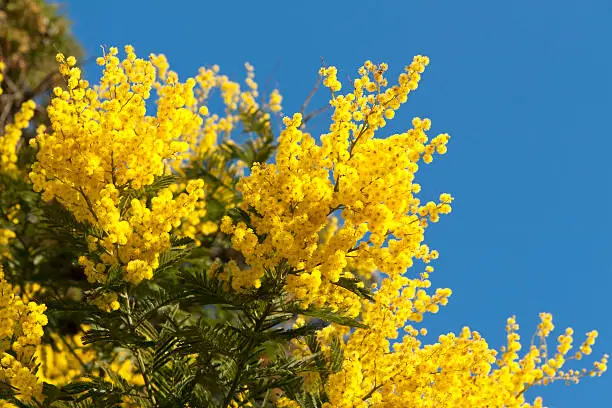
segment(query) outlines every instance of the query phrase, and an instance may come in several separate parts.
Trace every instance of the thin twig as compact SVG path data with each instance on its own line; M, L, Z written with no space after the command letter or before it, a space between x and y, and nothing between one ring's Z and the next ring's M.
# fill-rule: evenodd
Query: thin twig
M300 112L303 116L311 100L314 96L320 85L321 81L321 77L319 75L316 82L314 86L309 93L307 97L301 107Z
M320 114L330 109L331 109L331 105L327 105L327 106L322 107L310 113L305 116L302 122L302 126L305 126L308 121L309 121Z

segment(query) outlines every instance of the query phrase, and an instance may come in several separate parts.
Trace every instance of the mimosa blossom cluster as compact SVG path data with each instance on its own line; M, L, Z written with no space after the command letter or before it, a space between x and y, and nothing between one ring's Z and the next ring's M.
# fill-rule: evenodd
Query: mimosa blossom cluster
M43 386L42 382L37 376L37 361L33 357L41 341L43 334L43 328L47 323L47 318L44 313L46 309L45 305L41 305L26 301L16 294L15 288L5 280L2 265L0 265L0 381L9 385L17 390L18 398L24 402L42 402L43 398L42 393Z
M466 327L458 334L441 335L435 344L424 344L419 337L427 333L426 328L416 329L410 322L421 323L425 313L435 313L449 301L451 289L430 290L433 267L428 264L423 273L413 273L417 260L427 264L439 255L424 243L424 233L430 222L439 222L440 215L450 213L453 197L447 193L440 194L438 202L424 202L417 196L422 187L414 180L420 164L431 163L435 154L446 154L449 136L444 133L431 138L426 134L431 128L430 119L414 118L410 130L383 138L377 137L418 84L429 59L418 55L399 77L396 85L390 86L386 77L387 65L365 62L349 93L339 94L342 88L335 66L321 69L324 85L331 89L332 122L328 133L321 135L320 142L305 131L300 113L285 119L274 164L256 164L238 186L243 195L241 208L250 215L250 225L225 218L220 229L231 236L233 246L245 256L248 269L232 269L232 287L236 290L259 286L266 270L286 261L292 269L286 280L286 291L305 306L329 307L359 319L368 327L349 332L345 327L333 324L320 331L318 337L322 352L330 351L332 339L341 342L345 359L341 369L323 382L312 375L305 375L306 386L316 393L324 391L329 399L323 408L388 407L410 406L419 407L511 406L542 407L541 398L529 404L523 393L532 386L557 380L576 381L584 375L600 375L606 369L607 355L589 371L562 370L572 343L571 328L559 337L558 353L547 356L545 343L552 326L549 314L543 314L538 336L543 344L520 356L521 345L514 317L508 320L508 345L499 352L491 348L480 334ZM340 278L358 278L366 283L375 269L383 281L372 285L374 301L365 300L338 285ZM591 332L574 359L589 351L597 332ZM294 352L301 356L310 355L307 345L294 342ZM278 402L279 407L296 408L301 405L283 396ZM370 266L361 270L350 268L351 264Z
M298 114L284 120L285 128L280 135L275 164L255 164L250 175L237 185L243 196L242 209L250 211L252 227L225 219L221 226L223 231L232 235L232 244L245 255L255 284L265 270L285 260L298 272L287 277L287 287L304 305L329 306L335 309L348 309L349 315L356 316L360 309L358 298L335 285L341 277L354 278L351 273L345 271L349 259L357 264L371 265L395 279L403 274L417 258L427 263L437 257L437 252L423 244L423 234L428 221L438 222L439 215L449 213L452 196L442 193L440 203L429 202L423 205L416 195L421 186L413 181L420 161L430 162L434 152L445 153L449 135L443 134L430 139L427 135L432 123L427 119L415 118L411 129L384 139L375 137L375 133L386 126L412 90L417 88L422 73L429 62L427 57L417 56L400 76L396 85L388 87L387 64L375 65L368 61L359 71L361 76L354 81L353 90L345 95L336 95L341 86L335 76L337 71L334 67L321 69L325 83L334 93L330 103L334 109L329 132L320 137L321 145L309 134L302 130L302 116ZM342 226L332 226L331 214L343 219ZM322 231L327 231L325 239L321 239ZM266 237L260 243L256 236Z
M162 84L152 63L136 57L132 47L126 46L126 59L120 61L115 48L97 62L105 68L100 85L93 88L84 80L74 58L59 54L60 71L65 77L67 89L55 88L55 96L48 110L52 125L51 129L40 128L32 144L38 147L37 160L30 175L35 191L42 191L44 200L56 199L74 214L78 221L86 221L100 229L101 234L88 236L89 251L100 253L100 256L82 256L78 261L84 266L87 277L91 282L105 282L110 267L116 265L121 267L128 282L137 283L145 279L151 279L159 263L159 255L170 247L170 234L194 209L197 202L204 197L203 180L189 180L183 191L174 193L170 188L164 188L148 201L144 190L154 182L156 178L166 174L168 161L180 159L181 155L189 149L189 141L203 123L201 115L194 111L196 102L194 92L195 80L190 79L183 83L178 82L176 75L169 75ZM156 116L147 116L146 102L156 84L158 95Z
M0 134L0 169L8 173L15 172L17 169L17 153L18 145L21 140L23 130L27 128L31 119L34 115L34 110L36 106L33 100L29 100L21 105L20 111L14 116L14 122L9 124L5 127L4 132Z

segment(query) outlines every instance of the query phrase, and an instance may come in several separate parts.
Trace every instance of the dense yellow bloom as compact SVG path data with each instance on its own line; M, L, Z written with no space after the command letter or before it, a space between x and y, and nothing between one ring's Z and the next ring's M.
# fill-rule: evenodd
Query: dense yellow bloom
M7 125L2 133L0 133L0 171L7 172L11 172L16 170L18 143L19 145L23 130L29 126L29 122L34 115L34 110L36 106L34 102L30 100L22 104L19 112L14 117L14 122Z
M595 363L592 370L562 370L565 363L575 357L564 358L571 347L573 331L569 327L558 339L557 353L552 359L546 356L548 334L539 330L536 334L541 340L540 347L533 345L520 357L521 344L515 317L508 319L507 331L508 343L499 352L490 348L480 334L465 327L458 336L452 333L439 336L437 343L424 345L417 337L425 331L406 326L388 309L379 305L381 300L396 305L395 299L383 299L384 293L400 300L388 281L382 288L376 295L378 304L371 304L364 314L364 321L371 326L367 329L358 329L343 342L345 360L340 371L331 375L324 387L330 401L323 406L327 408L370 407L467 407L542 407L542 400L538 396L531 405L525 398L525 391L535 385L545 385L557 380L575 382L585 376L599 376L606 370L608 355ZM331 338L346 339L348 332L340 326L331 325L318 336L324 352L331 342ZM296 403L284 397L277 406L297 407ZM389 339L396 339L402 326L406 333L402 339L391 344ZM587 343L593 336L592 332L587 335ZM309 353L300 348L300 355ZM316 388L321 383L313 382Z
M2 227L4 228L0 228L0 262L4 259L11 259L10 249L10 245L12 240L16 237L16 233L10 228L6 228ZM16 204L9 208L5 213L5 220L0 219L0 226L5 225L14 225L19 223L19 215L21 208L21 204Z
M86 221L101 229L102 233L88 237L89 251L102 253L98 256L82 256L79 260L91 282L105 282L110 266L120 266L127 281L134 283L151 278L159 263L159 255L170 247L170 232L196 238L216 231L216 224L203 220L207 212L202 181L193 180L161 190L150 202L141 197L143 190L171 168L181 175L180 163L188 156L200 157L204 154L213 154L219 133L229 134L238 120L240 112L250 112L259 108L256 99L258 95L253 68L247 64L246 91L241 91L239 85L218 74L218 67L200 70L199 75L182 83L175 72L169 70L169 65L163 55L150 55L150 61L137 58L131 46L125 46L126 58L120 61L115 47L96 61L105 68L99 86L92 87L84 80L74 58L59 54L60 71L65 77L68 89L57 88L48 113L52 124L51 129L40 128L32 144L38 147L37 160L30 175L35 191L42 191L44 200L56 199L74 214L78 220ZM217 115L208 116L207 99L212 88L218 88L228 109L225 118ZM155 116L147 116L146 102L154 90L157 95L157 108ZM280 95L275 93L273 99L280 104Z
M232 144L232 133L241 131L240 122L263 109L257 101L259 94L259 87L255 79L254 67L247 63L245 66L247 73L243 86L221 74L219 66L215 65L209 68L201 67L195 77L196 85L194 89L197 111L205 119L200 129L188 138L189 146L186 157L194 163L205 160L216 164L206 168L211 175L219 180L222 187L212 192L212 197L231 207L236 194L229 186L233 183L233 178L242 175L244 170L243 162L226 163L222 143ZM218 224L206 219L206 201L202 199L195 204L195 210L191 212L180 227L179 235L190 237L196 241L196 245L200 244L199 238L217 232ZM165 56L161 54L151 54L150 60L158 70L160 78L176 77L176 73L170 70L170 66ZM278 112L281 108L282 96L276 88L269 96L269 103L263 107L272 112ZM184 161L174 160L171 164L172 171L184 176ZM208 107L216 105L211 99L215 94L221 99L222 109L218 111ZM270 130L270 113L262 113L262 125ZM161 84L157 83L153 86L158 89ZM173 187L180 190L181 184Z
M0 267L0 381L7 383L16 389L17 397L24 402L42 401L42 383L36 376L37 365L36 360L32 358L37 348L40 344L43 333L43 328L47 323L47 319L44 313L46 309L44 305L39 305L33 302L26 302L19 296L15 294L15 289L5 280L1 264Z
M334 109L329 133L321 135L321 145L309 134L302 131L302 117L298 114L284 120L285 128L280 135L275 164L256 164L251 170L251 175L242 179L238 186L244 198L242 208L252 212L252 229L242 224L232 225L228 219L222 223L222 231L231 234L234 247L242 252L251 268L250 275L257 279L265 270L285 260L298 272L287 277L287 289L307 306L311 304L349 310L353 316L359 313L359 305L355 296L334 284L342 277L353 277L345 271L349 258L357 264L372 265L393 278L403 274L415 258L428 262L438 255L422 243L427 220L437 221L440 215L450 212L450 195L441 204L429 203L423 207L415 195L421 187L413 181L420 161L435 153L437 146L444 146L450 138L445 133L429 141L426 133L431 127L429 119L414 118L412 130L383 139L375 137L376 131L384 127L391 116L387 111L395 111L415 88L428 61L427 57L417 56L399 77L397 86L387 87L386 64L375 65L368 61L360 71L362 76L355 80L353 92L343 95L333 94L330 103ZM334 67L321 69L325 85L333 91L341 90ZM322 241L321 235L332 221L329 216L337 212L344 224ZM258 242L257 236L265 236L264 242Z
M137 58L131 46L126 46L126 58L120 62L115 48L97 62L105 67L99 86L92 88L81 77L81 70L74 66L74 60L59 54L60 70L67 82L67 90L55 89L55 96L48 110L52 125L51 129L40 128L34 143L39 149L30 177L36 191L43 191L43 200L56 199L72 212L78 220L87 221L101 229L103 234L90 236L88 242L91 251L101 251L100 257L82 257L78 260L85 268L85 273L91 282L104 282L110 266L115 265L122 267L126 281L135 283L151 278L159 262L159 255L170 247L170 234L193 210L197 201L204 197L203 180L190 180L184 189L175 195L169 188L162 189L148 204L142 196L142 189L164 174L169 160L176 159L189 148L188 140L197 133L203 121L195 109L194 78L180 84L176 75L168 75L163 84L151 62ZM147 116L146 102L155 86L158 95L156 116ZM131 191L137 191L129 199L125 196Z

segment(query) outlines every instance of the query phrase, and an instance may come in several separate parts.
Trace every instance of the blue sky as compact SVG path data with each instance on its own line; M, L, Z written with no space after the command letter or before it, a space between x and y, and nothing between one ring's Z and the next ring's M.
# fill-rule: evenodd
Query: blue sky
M432 279L435 287L450 287L455 291L448 306L424 322L431 332L459 331L464 324L480 332L496 347L505 342L505 318L517 314L523 338L528 343L541 311L553 312L559 332L570 324L579 335L596 327L600 333L594 356L612 352L612 328L609 315L612 257L611 171L606 159L612 146L612 23L611 0L553 1L359 1L244 1L222 2L190 1L62 1L74 24L73 29L89 56L98 56L101 46L132 44L140 55L156 52L165 53L182 78L194 74L199 66L217 64L234 79L243 78L245 60L255 65L262 88L278 86L284 96L284 113L297 112L316 79L322 56L327 64L340 67L339 79L354 75L365 59L388 62L395 75L419 53L432 58L421 85L395 119L387 132L406 130L412 116L431 117L434 133L450 132L449 153L418 173L427 199L448 191L456 197L452 213L429 230L428 243L442 252ZM560 383L528 395L544 395L546 406L559 408L612 406L612 372L605 376L568 387ZM326 95L321 93L312 104L321 107ZM96 71L94 65L88 65L90 80ZM314 126L325 126L323 117Z

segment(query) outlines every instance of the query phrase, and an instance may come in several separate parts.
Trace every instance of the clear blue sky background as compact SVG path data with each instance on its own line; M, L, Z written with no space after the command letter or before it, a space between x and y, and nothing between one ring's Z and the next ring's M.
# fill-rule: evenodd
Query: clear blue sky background
M505 318L517 314L523 338L528 343L541 311L552 312L560 330L571 324L579 335L596 327L601 332L595 354L612 353L612 330L609 301L612 284L612 224L609 152L612 148L612 0L551 1L452 1L448 0L348 1L76 1L63 1L65 9L74 21L74 31L90 56L98 56L101 44L120 46L130 42L143 57L153 52L165 53L182 78L194 74L201 65L219 64L224 72L241 79L245 60L255 65L262 87L278 86L284 94L284 113L297 112L316 78L321 59L341 69L340 79L353 76L364 59L388 62L394 75L418 53L430 56L432 62L419 88L387 131L401 131L408 127L412 116L431 117L434 132L448 132L452 136L448 154L418 173L427 199L449 191L456 197L453 213L429 230L428 243L442 252L433 279L434 285L455 290L448 307L424 321L432 333L459 331L464 324L482 333L496 348L505 341ZM543 395L547 406L559 408L612 406L612 372L600 379L585 379L581 384L566 388L562 383L530 393ZM94 79L95 65L89 65L88 78ZM314 104L322 105L326 95L321 94ZM324 118L314 125L324 127Z

